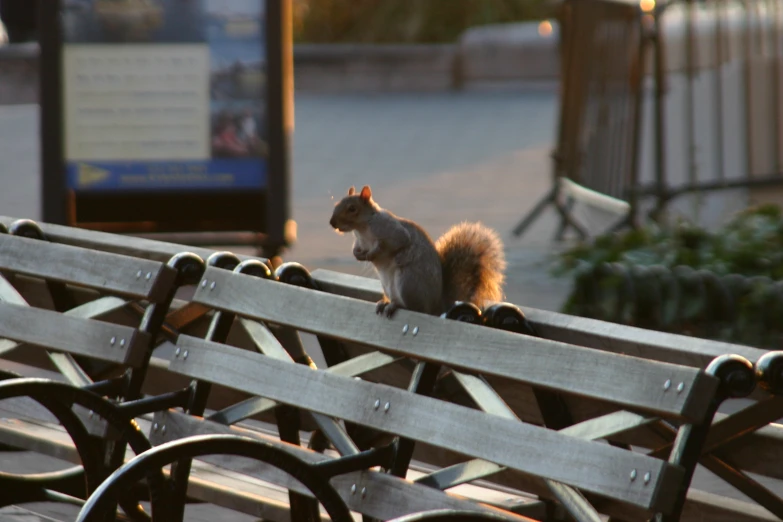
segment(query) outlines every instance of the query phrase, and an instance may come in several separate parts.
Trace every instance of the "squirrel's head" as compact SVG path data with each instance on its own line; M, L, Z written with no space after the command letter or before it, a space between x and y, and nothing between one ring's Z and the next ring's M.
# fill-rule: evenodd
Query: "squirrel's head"
M348 195L344 197L336 204L331 218L329 224L335 229L341 232L349 232L361 227L377 212L379 207L372 198L372 192L369 186L364 186L360 193L356 194L355 187L351 186L348 191Z

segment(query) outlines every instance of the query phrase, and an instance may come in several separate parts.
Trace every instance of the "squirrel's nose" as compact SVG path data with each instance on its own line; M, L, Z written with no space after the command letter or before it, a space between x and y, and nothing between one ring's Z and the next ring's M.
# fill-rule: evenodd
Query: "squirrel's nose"
M336 218L332 217L329 222L330 226L333 228L337 228L335 219Z

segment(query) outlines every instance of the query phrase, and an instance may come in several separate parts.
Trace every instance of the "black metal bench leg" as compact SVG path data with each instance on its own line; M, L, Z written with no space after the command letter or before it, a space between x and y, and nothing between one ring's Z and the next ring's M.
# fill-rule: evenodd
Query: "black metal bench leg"
M701 456L702 449L709 433L714 416L723 401L732 397L738 398L747 396L752 392L756 384L753 365L747 359L733 355L719 356L711 362L706 371L720 379L720 387L709 407L707 414L700 424L686 424L680 427L676 436L669 459L671 463L681 465L685 470L685 477L672 510L666 514L659 513L655 517L655 522L678 522L685 503L687 493L697 464Z
M56 417L71 438L82 461L82 465L55 472L37 474L33 476L21 474L0 473L0 506L48 500L50 490L75 498L85 499L99 484L102 479L101 467L94 448L94 441L76 415L68 406L54 400L41 397L38 402ZM3 384L6 388L16 381L5 381Z
M152 473L156 473L165 466L177 461L189 461L200 456L213 455L232 455L254 459L271 465L287 473L311 491L334 522L353 522L350 512L341 497L329 482L327 477L318 468L303 461L291 454L266 442L233 435L208 435L179 439L156 447L139 455L119 469L100 485L87 501L77 517L77 522L91 522L101 520L106 513L110 513L119 493ZM155 502L153 508L153 519L165 522L172 520L167 512L157 512ZM157 500L162 491L158 489L155 493L151 492L152 499Z
M298 409L285 406L278 406L275 410L275 414L277 422L280 439L285 442L297 445L301 445L301 440L299 435L300 423L300 414ZM319 516L318 501L290 489L288 493L290 506L291 520L297 522L315 522L319 520Z
M115 430L119 439L128 444L137 455L152 447L137 425L122 412L121 408L93 392L67 384L43 379L21 378L6 380L0 383L0 400L18 397L28 397L35 400L48 409L58 418L72 438L80 455L85 472L86 489L88 493L97 489L104 477L108 475L105 463L100 460L100 445L95 445L95 439L88 434L85 427L71 409L75 404L90 410L103 419ZM143 510L124 493L117 498L119 503L132 517L135 512L143 517ZM161 470L147 476L151 488L158 492L164 487L165 481ZM165 498L153 499L153 504L166 502Z

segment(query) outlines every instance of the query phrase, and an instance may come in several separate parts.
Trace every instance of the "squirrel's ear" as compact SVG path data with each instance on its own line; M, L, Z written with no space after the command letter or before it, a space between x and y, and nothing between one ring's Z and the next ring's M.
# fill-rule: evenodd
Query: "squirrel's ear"
M368 201L372 198L372 194L371 190L369 186L365 185L362 189L360 196L363 200Z
M355 188L356 187L352 186L348 189L348 196L353 196L355 193Z

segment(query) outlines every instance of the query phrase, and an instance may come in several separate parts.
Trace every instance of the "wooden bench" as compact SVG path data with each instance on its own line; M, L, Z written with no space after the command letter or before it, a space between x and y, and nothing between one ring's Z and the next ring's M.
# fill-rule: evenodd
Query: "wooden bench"
M698 489L690 489L685 507L684 520L771 521L783 518L783 504L780 499L781 484L774 481L783 480L783 426L775 423L783 417L783 352L767 352L755 348L641 329L526 307L524 314L529 325L540 337L609 352L626 354L653 360L705 368L717 357L730 353L739 355L754 363L760 386L744 402L743 407L730 415L718 413L715 418L715 425L700 460L700 464L756 504L734 498L717 496ZM313 285L324 291L374 302L381 297L381 289L377 280L325 270L315 270L312 274ZM523 420L535 423L544 423L539 403L532 390L509 392L504 391L504 383L493 379L492 384ZM630 443L651 450L666 448L671 437L661 436L661 426L652 425L610 438L615 443ZM566 396L564 407L574 423L611 411L579 398ZM333 363L338 364L342 358L361 356L369 351L366 347L344 344L333 358ZM425 448L415 456L441 465L449 461L447 456L436 454ZM513 476L499 474L489 479L499 484L514 487L517 482ZM777 494L771 493L758 480L777 485ZM389 374L377 377L389 379Z
M140 399L150 357L167 320L167 311L178 287L191 275L199 276L204 264L196 255L182 254L171 257L167 263L94 250L50 241L37 224L28 220L14 220L9 227L0 224L0 356L5 362L0 385L1 410L0 439L5 446L36 451L41 447L25 434L28 428L37 430L39 420L59 421L71 437L79 466L51 473L3 474L0 501L1 506L44 500L58 500L72 502L74 498L85 498L126 456L123 434L132 431L130 421L138 412L119 403ZM131 435L134 450L139 452L150 447L145 438ZM153 408L176 403L177 395L164 397Z
M761 383L768 387L780 373L773 354L760 361L763 352L745 347L668 335L526 308L526 316L540 335L602 350L621 352L703 368L716 356L735 352L755 362L762 375ZM765 425L776 418L775 399L757 392L753 396L759 406L741 416L716 416L719 436L713 436L710 451L735 468L771 477L780 477L779 455L780 439L778 425ZM281 490L241 473L236 473L203 460L193 462L189 493L194 497L237 505L245 512L270 514L270 520L288 520L287 500ZM112 252L163 262L182 250L191 250L206 258L214 253L209 250L75 229L42 223L41 227L50 240L103 252ZM754 505L690 490L682 520L778 520ZM485 468L480 490L466 484L460 484L448 490L489 500L504 508L515 508L514 493L502 486L528 490L547 498L553 497L542 484L521 474L506 471L486 476L492 468ZM70 461L79 463L79 453L60 427L37 423L21 431L18 425L2 426L0 433L20 438L29 437L28 444ZM317 269L311 277L295 278L301 284L314 284L324 291L339 293L366 300L376 300L379 289L375 281ZM508 394L503 387L503 377L485 375L517 416L528 422L544 423L535 396L527 384L514 382ZM435 466L445 467L456 462L451 452L420 442L415 445L414 460L408 476L415 478L423 476ZM193 335L207 328L210 317L204 306L176 300L169 318L174 326L165 337L172 339L188 322L174 320L189 317L198 327ZM240 419L231 429L214 421L226 422L229 409L208 422L190 424L181 430L232 432L253 428L256 437L259 427L268 439L277 437L274 425ZM607 435L616 443L634 443L648 448L666 447L670 440L644 424L634 430ZM396 362L362 374L364 379L390 382L399 387L407 386L412 364L404 364L408 359L394 356ZM167 363L154 355L145 388L159 394L181 388L187 377L177 380L164 369ZM565 403L575 423L618 410L607 409L603 402L565 394ZM372 352L372 348L321 336L322 345L346 352L351 356ZM215 402L216 391L227 389L213 384L209 404L218 407L250 396L242 391L222 396ZM434 393L465 403L465 392L460 396L450 389L455 379L441 378ZM237 346L252 347L248 335L235 335L254 321L235 321L231 342ZM272 328L275 334L290 352L300 356L304 352L295 346L297 340L284 330ZM527 502L526 513L542 518L542 506ZM154 425L143 417L136 420L146 433ZM318 426L304 417L302 429L313 429ZM251 418L264 418L264 407ZM12 218L0 217L0 223L14 223ZM422 483L434 483L436 476L422 479ZM348 431L356 435L356 426L348 423ZM165 340L158 350L166 350L170 342ZM465 481L477 474L462 474ZM275 421L275 415L267 415L265 419ZM424 502L422 508L438 504ZM307 443L307 434L302 433L302 441ZM189 422L196 418L184 416ZM496 491L484 489L488 485Z
M173 462L174 489L152 497L183 500L190 459L212 454L243 454L266 462L266 467L244 471L251 476L292 488L291 507L309 512L314 495L337 520L347 516L347 508L374 518L389 519L446 506L442 490L503 472L517 477L517 488L554 500L577 520L599 521L599 511L629 521L657 515L661 521L679 520L688 486L715 411L725 397L749 393L754 385L751 363L738 356L718 357L706 370L599 351L464 322L473 318L471 306L456 306L449 315L454 321L403 311L392 320L377 317L371 303L306 288L310 276L298 265L287 265L278 270L279 281L269 279L261 262L245 261L232 271L209 266L191 300L217 310L205 339L180 334L168 369L195 379L193 397L185 414L172 410L155 414L150 439L159 446L135 458L101 485L85 506L79 520L88 520L147 472ZM556 396L563 393L614 405L614 411L559 429L522 422L517 414L487 382L498 377L519 387L533 386ZM302 350L295 331L317 334L319 339L365 347L366 354L323 370L294 363L283 344ZM663 421L678 426L668 461L600 441ZM415 447L421 444L462 456L462 461L420 477L415 485L393 479L405 476ZM258 396L201 419L211 384L246 390ZM416 360L411 381L401 388L357 378L404 359ZM451 403L431 395L445 367L475 403L473 407ZM277 411L281 442L230 424L272 410ZM297 411L306 411L317 430L309 442L315 449L334 448L340 456L331 458L300 447ZM230 327L237 322L255 339L255 351L224 344ZM502 511L543 517L541 502L528 502ZM394 435L390 442L362 437L373 431ZM469 503L463 510L487 513L487 505ZM301 480L298 488L275 465ZM203 433L224 433L224 438L212 439ZM160 510L179 508L161 502ZM300 479L303 475L319 477L308 482Z

